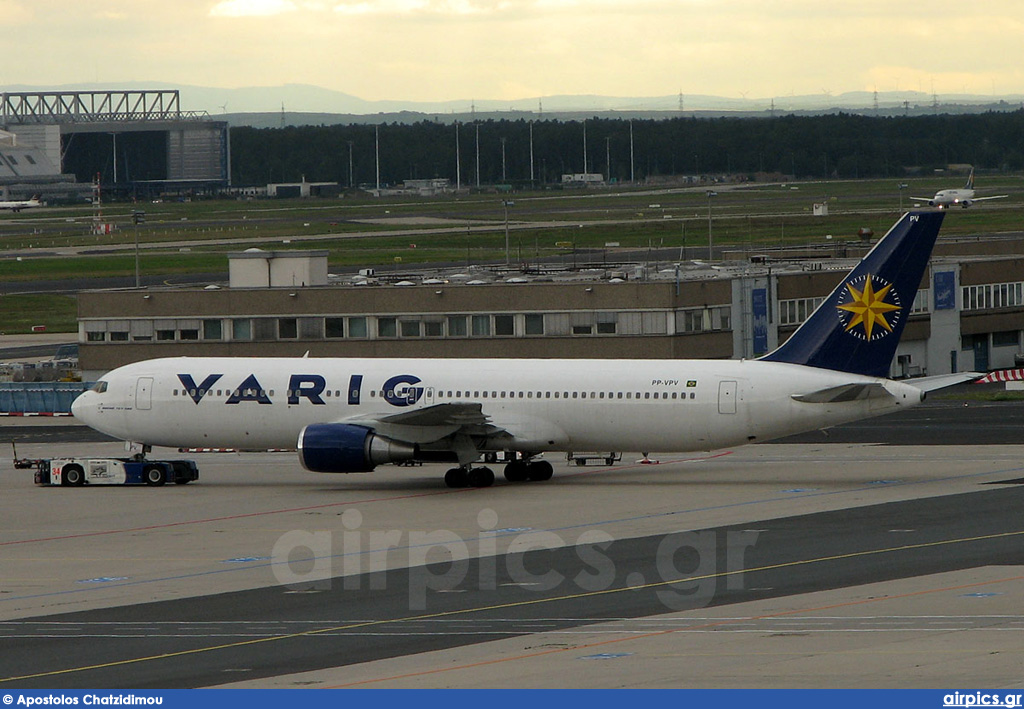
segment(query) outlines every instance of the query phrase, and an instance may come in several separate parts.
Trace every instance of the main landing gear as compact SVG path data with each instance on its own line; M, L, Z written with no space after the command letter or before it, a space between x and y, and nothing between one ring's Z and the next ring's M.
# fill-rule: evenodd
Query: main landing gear
M504 472L504 476L508 482L512 482L537 481L537 482L550 480L553 474L553 466L547 461L543 460L531 461L526 459L510 461L505 467Z
M487 487L492 485L495 479L495 475L491 469L486 467L466 468L468 467L459 467L448 470L445 475L445 483L447 487L452 488L477 487Z
M507 463L504 469L504 476L506 480L513 483L517 482L534 481L538 482L550 480L553 475L553 466L545 460L532 461L527 459L517 459ZM494 472L489 467L457 467L447 471L444 478L446 486L450 488L481 487L489 487L494 483L495 477Z

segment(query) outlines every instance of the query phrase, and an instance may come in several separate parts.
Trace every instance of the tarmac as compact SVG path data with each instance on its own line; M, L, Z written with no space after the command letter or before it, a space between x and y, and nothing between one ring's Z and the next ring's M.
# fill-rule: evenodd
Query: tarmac
M940 406L921 417L879 429L890 442L820 442L765 444L704 454L662 455L650 466L628 452L618 465L578 467L555 455L553 481L456 490L442 486L444 466L382 467L366 475L330 476L302 471L293 453L153 453L152 457L192 457L200 464L202 479L186 486L51 488L34 486L31 471L0 468L4 512L0 524L0 687L153 686L336 687L1023 687L1024 654L1024 522L1019 518L1024 462L1012 428L986 445L897 445L901 439L918 440L929 426L970 428L971 416L993 416L987 407ZM65 420L17 421L19 456L124 455L122 443L78 441ZM681 538L697 557L670 556L680 576L658 577L661 547ZM678 607L668 607L659 592L706 577L716 579ZM575 585L544 586L550 573L576 579ZM1007 403L997 417L1010 421L1024 406ZM610 574L604 587L585 587L589 575Z

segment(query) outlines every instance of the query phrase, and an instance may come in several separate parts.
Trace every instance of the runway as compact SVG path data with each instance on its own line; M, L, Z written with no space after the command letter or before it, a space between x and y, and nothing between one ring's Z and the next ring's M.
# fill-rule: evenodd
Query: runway
M451 491L440 486L440 468L382 468L367 476L320 476L300 471L293 454L197 454L204 476L196 485L160 488L35 489L25 471L2 471L9 511L0 523L0 687L393 686L959 686L1019 686L1024 632L1024 523L1019 516L1024 468L1019 445L891 445L821 442L754 446L706 455L662 457L660 465L576 468L556 459L556 479L546 483ZM924 417L885 425L890 443L917 439L926 426L972 429L974 418L1012 421L1024 411L1020 404L966 407L943 403ZM119 453L117 443L25 444L18 454L33 457L58 448ZM889 665L842 661L891 651L902 648Z

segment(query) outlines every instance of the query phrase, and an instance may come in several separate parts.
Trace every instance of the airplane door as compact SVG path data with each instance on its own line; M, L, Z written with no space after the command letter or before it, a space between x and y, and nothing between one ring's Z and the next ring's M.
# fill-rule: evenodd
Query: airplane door
M434 402L434 387L427 387L424 392L424 400L426 405L432 405Z
M737 396L737 381L726 380L728 381L721 381L719 385L719 404L718 406L720 414L737 414L737 408L736 400Z
M151 377L140 377L137 382L136 395L136 410L150 410L152 403L152 390L154 379Z

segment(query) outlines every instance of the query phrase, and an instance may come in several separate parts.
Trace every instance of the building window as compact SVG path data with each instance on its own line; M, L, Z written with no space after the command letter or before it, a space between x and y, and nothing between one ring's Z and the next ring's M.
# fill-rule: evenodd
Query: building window
M403 320L399 322L401 338L415 338L421 336L421 324L419 320Z
M525 335L545 335L544 324L544 318L542 314L525 314Z
M368 334L367 318L363 317L350 317L347 322L349 338L366 338Z
M187 328L189 329L183 329L179 331L179 340L199 340L199 330L197 329Z
M278 339L297 339L298 335L297 318L280 318L278 321Z
M175 340L175 330L162 329L158 329L156 332L156 341L171 341Z
M110 332L110 341L128 341L129 337L129 333L126 331L118 331L116 332Z
M572 326L572 335L588 335L593 334L593 326L589 324L578 324Z
M823 301L824 297L814 297L779 301L779 321L781 325L794 325L802 323ZM731 329L728 327L724 327L720 329Z
M106 332L100 331L95 332L91 331L86 333L86 338L88 342L101 342L105 341Z
M1016 347L1019 343L1019 331L1015 330L1011 331L1002 331L992 333L992 347L1006 347L1011 346Z
M444 324L443 321L434 320L423 321L424 333L425 337L443 337L443 328Z
M467 326L467 320L465 316L448 316L447 320L449 337L464 337L468 335Z
M486 315L474 315L472 318L472 335L476 337L486 336L490 336L491 330L490 316Z
M252 339L252 330L251 319L245 318L241 319L232 319L232 339L238 341L247 341Z
M1007 283L990 284L971 286L964 286L961 290L964 310L979 310L995 308L1017 307L1024 304L1024 282L1011 282Z
M379 317L377 320L378 337L385 338L393 338L397 336L397 319L392 317Z
M514 315L494 315L494 334L498 336L514 336Z
M341 317L329 317L325 319L325 338L343 338L345 332L344 325L345 319Z
M223 336L222 333L222 321L218 319L203 320L203 340L221 340Z
M615 334L617 330L616 326L616 322L598 322L596 325L598 335L599 334Z

